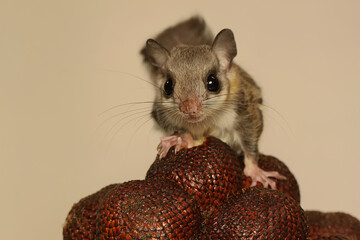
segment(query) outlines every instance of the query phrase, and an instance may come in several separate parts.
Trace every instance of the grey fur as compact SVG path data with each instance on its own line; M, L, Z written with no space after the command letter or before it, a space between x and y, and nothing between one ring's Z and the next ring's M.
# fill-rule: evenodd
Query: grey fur
M159 44L169 51L176 46L183 45L203 45L201 44L211 45L214 37L211 31L207 26L203 18L199 16L195 16L174 26L168 28L159 34L154 38ZM145 63L150 63L149 59L148 60L149 55L146 46L141 50L141 54L143 55ZM150 64L151 71L156 71L156 66L155 68Z
M214 40L203 19L199 17L194 17L166 30L160 34L153 40L148 40L146 46L141 52L144 56L145 62L152 66L151 71L154 82L158 87L154 103L152 114L158 124L167 134L171 134L175 131L182 132L190 132L194 138L200 138L210 134L221 139L226 142L238 153L242 151L257 158L258 154L258 143L263 127L262 115L259 107L262 101L260 89L249 75L232 61L237 53L235 39L231 30L225 29L218 34ZM179 110L180 103L189 98L196 98L201 104L201 121L195 122L189 122L184 118ZM215 93L206 90L206 79L211 74L216 75L220 82L220 91ZM174 95L169 98L161 90L164 83L170 77L174 82Z

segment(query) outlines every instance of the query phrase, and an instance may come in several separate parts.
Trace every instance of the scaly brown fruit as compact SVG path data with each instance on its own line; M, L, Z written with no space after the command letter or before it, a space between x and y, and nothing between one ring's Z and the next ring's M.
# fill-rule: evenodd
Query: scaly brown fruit
M290 240L307 239L308 229L305 218L304 212L298 203L288 195L276 190L267 189L260 187L244 188L243 191L230 198L228 202L216 209L208 218L205 224L204 236L203 239L255 239Z
M324 213L319 211L306 211L305 214L309 226L311 239L322 239L326 237L334 237L336 236L346 238L344 239L360 240L360 221L354 217L348 214L339 212Z
M158 155L155 161L147 172L146 179L157 179L161 181L170 181L174 182L195 198L198 205L204 214L223 203L229 194L236 192L241 190L241 180L242 172L241 165L237 158L236 154L232 151L230 147L218 139L213 137L208 137L202 145L187 149L183 149L176 153L172 147L165 157L160 159Z
M184 191L172 182L167 182L138 180L119 184L109 190L100 205L97 217L97 239L107 240L114 239L120 240L137 239L195 239L199 236L201 224L201 214L193 199Z
M63 240L94 240L96 236L96 219L99 206L105 194L114 187L117 185L113 184L102 189L95 193L80 200L78 203L74 204L67 217L65 223L63 227Z

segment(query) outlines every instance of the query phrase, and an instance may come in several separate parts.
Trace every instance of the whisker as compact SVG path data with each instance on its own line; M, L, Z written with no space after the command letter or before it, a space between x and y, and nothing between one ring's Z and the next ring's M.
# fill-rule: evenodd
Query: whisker
M99 117L112 110L117 108L131 105L146 104L152 104L155 102L153 101L141 101L139 102L135 102L120 104L114 106L109 108L102 112L98 114L98 118Z
M168 107L156 110L164 116L161 116L165 119L171 119L175 122L177 122L179 121L178 108L174 106L168 106Z
M98 118L99 117L103 115L108 112L117 108L133 105L144 104L151 104L160 103L165 104L169 104L172 102L162 101L141 101L137 102L134 102L119 104L111 107L98 114Z
M286 125L286 126L290 131L292 136L294 136L294 132L286 118L278 111L272 107L269 106L262 103L261 106L263 106L268 109L276 113L280 118ZM279 122L274 119L276 118L273 118L285 132L286 132L286 131ZM262 111L265 113L266 113L266 111ZM268 116L270 116L269 114Z
M152 119L151 115L147 120L140 125L131 136L128 142L126 150L127 148L127 150L130 149L130 143L132 143L134 137L139 130L151 120L152 120ZM142 119L148 115L143 115L145 116L140 117L137 122L139 122L140 119Z
M131 114L124 117L118 120L108 131L106 135L107 137L113 129L118 126L121 122L122 121L125 119L141 114L146 112L148 114L151 112L147 110L146 111L142 111ZM134 119L130 119L131 122ZM120 128L121 129L123 126L120 127Z
M150 81L138 76L131 73L117 70L109 69L103 69L106 71L110 72L114 72L130 76L135 78L136 79L143 81L153 86L158 89L160 89L156 84L151 81Z
M147 106L145 107L134 109L129 110L115 114L109 117L103 121L99 125L96 129L96 132L108 122L113 119L121 115L127 114L133 112L142 110L147 109L151 110L152 109L151 107L153 106Z
M213 96L209 97L209 99L218 98L218 97L227 96L235 95L239 95L242 93L222 93L224 94L211 95Z
M259 106L263 106L267 109L271 110L272 111L278 115L282 121L286 124L286 128L284 128L282 124L280 124L278 120L271 115L267 114L267 110L266 112L264 108L262 112L272 119L276 121L276 122L279 126L285 132L287 132L286 129L290 130L292 136L293 135L294 135L289 123L281 113L272 107L269 106L263 103L254 102L248 101L241 102L236 100L216 100L218 99L215 99L220 97L218 94L217 96L213 96L205 101L204 101L203 105L210 111L214 112L214 116L216 114L220 114L224 112L228 112L231 110L228 108L220 108L216 107L216 104L220 104L223 106L233 106L234 104L238 106L242 106L246 107L247 105L251 106L253 104L259 104ZM224 94L221 96L223 96L228 94Z
M200 96L205 99L205 96L207 95L207 91L206 90L203 91L203 93L200 92ZM201 91L201 90L200 90Z
M111 145L114 139L117 135L120 130L127 125L132 122L133 122L134 119L138 118L142 118L147 116L150 114L146 113L148 114L144 114L140 116L136 116L135 118L132 118L117 129L112 135L110 139L109 146ZM119 122L117 122L111 129L111 130L114 129L115 126L119 124Z
M263 106L273 111L279 116L280 116L280 117L284 122L288 123L284 116L278 111L275 109L269 106L264 104L263 102L261 105L262 106Z
M232 113L232 111L230 109L226 108L222 108L208 107L209 112L210 113L206 115L219 115L223 113Z

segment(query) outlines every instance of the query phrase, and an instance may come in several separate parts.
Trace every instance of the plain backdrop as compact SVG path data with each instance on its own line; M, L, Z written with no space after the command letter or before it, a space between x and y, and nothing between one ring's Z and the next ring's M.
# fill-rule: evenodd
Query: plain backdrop
M285 162L296 177L300 186L302 207L307 210L336 211L346 212L360 218L360 192L359 188L360 152L359 147L360 123L360 1L333 1L329 0L281 1L188 1L88 1L13 1L1 0L0 5L0 225L0 239L62 239L62 225L73 203L109 184L144 178L147 170L154 160L160 135L149 116L154 88L146 82L149 78L139 53L146 40L167 27L196 14L202 15L215 34L223 28L231 28L235 34L238 50L235 61L248 71L263 89L265 128L260 144L260 152L273 155Z

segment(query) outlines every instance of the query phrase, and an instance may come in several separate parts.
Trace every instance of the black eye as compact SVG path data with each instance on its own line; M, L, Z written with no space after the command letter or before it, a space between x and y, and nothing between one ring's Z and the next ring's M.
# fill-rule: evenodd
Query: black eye
M213 74L211 74L207 77L206 84L207 89L211 92L219 92L220 88L220 83L216 76Z
M164 85L164 92L167 97L170 97L172 94L174 90L174 86L173 81L171 78L168 78Z

